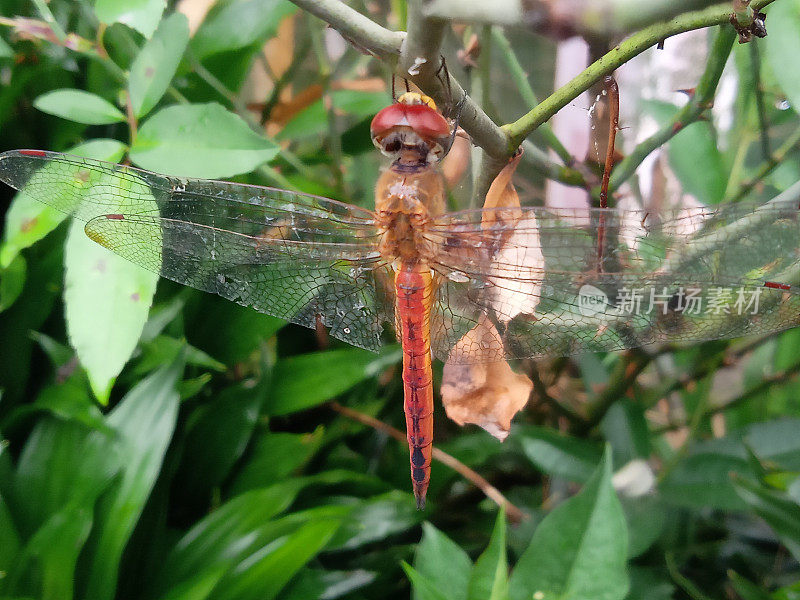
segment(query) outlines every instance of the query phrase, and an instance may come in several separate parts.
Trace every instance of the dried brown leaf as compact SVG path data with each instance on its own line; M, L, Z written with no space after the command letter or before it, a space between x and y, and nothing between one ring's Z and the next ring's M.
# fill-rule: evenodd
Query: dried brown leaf
M482 219L482 225L488 228L498 222L512 224L520 219L521 214L519 197L513 184L513 176L522 156L522 152L520 149L510 160L493 181L486 196L483 207L485 209L501 209L506 208L510 210L488 210L484 212Z
M484 358L495 361L481 364L457 364L449 359L444 367L441 391L444 408L449 418L461 425L469 423L476 424L501 441L507 437L512 419L526 404L533 386L532 382L523 374L515 373L508 364L489 354ZM499 333L493 324L485 317L453 347L452 357L465 354L474 355L474 348L486 348L487 353L503 352Z

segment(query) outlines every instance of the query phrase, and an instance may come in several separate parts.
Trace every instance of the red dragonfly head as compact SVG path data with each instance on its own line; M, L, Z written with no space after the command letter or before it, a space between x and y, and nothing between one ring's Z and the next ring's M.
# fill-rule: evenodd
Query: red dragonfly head
M396 162L408 164L433 163L442 159L449 149L452 141L452 129L450 123L438 111L435 103L430 97L414 92L408 92L401 95L395 103L384 108L376 114L371 123L371 134L374 145Z

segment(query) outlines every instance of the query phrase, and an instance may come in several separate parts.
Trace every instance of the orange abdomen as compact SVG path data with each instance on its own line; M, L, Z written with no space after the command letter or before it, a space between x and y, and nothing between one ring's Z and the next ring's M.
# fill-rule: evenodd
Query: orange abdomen
M418 509L424 508L430 474L433 428L433 388L430 343L430 310L433 298L432 276L429 270L403 262L395 276L397 303L396 307L403 350L403 369L404 403L410 457L412 482Z

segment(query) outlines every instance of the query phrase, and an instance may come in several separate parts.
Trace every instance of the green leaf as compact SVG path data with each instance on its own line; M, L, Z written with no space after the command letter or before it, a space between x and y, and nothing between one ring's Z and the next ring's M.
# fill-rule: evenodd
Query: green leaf
M266 386L262 384L257 386L238 384L222 390L212 402L195 413L195 419L187 433L184 445L184 454L192 459L182 464L176 476L175 487L184 498L200 498L210 493L211 488L220 485L236 462L243 454L258 419L260 407L266 395Z
M614 452L614 460L616 464L625 464L634 459L648 457L651 452L651 448L648 425L644 410L641 404L630 399L624 398L615 402L606 414L601 423L601 427L604 437L611 445Z
M95 12L99 20L103 23L109 25L117 22L125 24L138 31L148 39L156 29L166 6L166 0L126 0L122 3L118 0L95 0Z
M341 524L340 518L331 517L309 520L289 535L280 537L262 548L256 549L251 555L244 558L218 585L213 594L215 599L224 600L249 600L256 598L267 600L273 600L292 577L320 551L324 548Z
M116 255L89 239L85 234L81 221L74 221L70 229L65 251L65 313L70 341L87 373L93 392L102 403L107 403L113 382L133 352L146 321L158 279L158 274L144 269ZM149 187L139 179L107 174L93 185L105 185L125 190L141 198L145 205L150 197L151 209L157 214L158 209ZM123 212L124 201L109 197L107 203L108 213ZM160 242L150 246L153 264L160 264L161 256Z
M247 462L242 466L230 488L230 492L234 495L260 487L265 487L275 481L279 481L287 477L307 461L319 447L322 442L324 431L320 426L313 434L295 434L275 432L266 432L257 437L255 443L248 453Z
M529 546L521 556L510 579L510 595L513 600L529 600L534 592L541 591L543 600L558 598L562 600L622 600L627 594L629 582L626 570L627 544L627 532L624 514L611 483L611 450L607 446L603 460L579 494L561 504L545 517L536 530Z
M34 244L56 228L68 215L43 203L22 189L16 196L6 214L6 219L3 242L0 248L0 268L7 267L21 250ZM79 145L69 150L70 154L114 162L118 161L124 154L126 146L118 141L109 139L97 139ZM55 165L45 165L28 180L35 185L36 179L47 179L49 171L59 168ZM59 187L52 187L53 195L59 194ZM77 190L70 188L73 194Z
M130 152L131 159L143 168L179 176L211 178L228 177L251 171L259 165L272 159L278 153L278 146L273 142L253 132L241 118L216 103L169 106L155 113L143 123Z
M601 453L597 446L585 440L569 437L549 429L534 427L515 428L514 441L519 444L526 457L541 470L549 475L563 478L571 481L584 482L590 478L601 458Z
M109 494L105 495L97 510L96 534L85 597L100 600L113 598L116 590L119 566L123 551L155 484L176 425L179 402L176 386L183 369L182 358L159 370L137 384L108 416L107 425L113 429L120 459L120 477Z
M253 352L258 351L262 344L276 333L286 322L280 319L256 311L215 295L207 294L194 294L187 304L186 316L196 324L191 330L186 332L187 338L193 345L202 348L217 359L231 365L247 360ZM236 336L219 336L219 330L236 331ZM202 316L212 314L216 317L212 320Z
M43 94L35 99L34 106L41 111L73 121L90 125L101 125L125 121L125 115L117 108L103 98L92 93L76 89L60 89Z
M357 504L348 515L344 523L328 546L328 550L350 550L388 537L411 528L422 520L423 514L415 508L415 504L411 495L397 490L393 491L370 498Z
M640 555L647 551L659 538L665 526L666 520L666 514L662 503L656 495L645 495L633 497L627 497L623 495L621 501L626 518L629 535L628 557L632 558Z
M33 536L22 550L19 563L9 578L12 583L24 574L37 573L41 579L39 597L43 600L71 600L73 596L75 569L79 554L87 539L92 526L92 514L91 507L70 504L52 516Z
M4 39L0 38L0 59L4 59L11 58L15 55L13 50Z
M781 493L764 487L757 483L740 477L734 477L734 483L736 491L755 513L763 519L772 528L795 559L800 561L800 506Z
M227 569L235 562L249 555L250 551L268 542L276 531L268 526L272 518L287 508L293 501L301 486L295 481L287 481L236 496L199 521L179 540L166 559L157 580L160 593L182 582L191 580L209 570Z
M765 422L752 424L748 427L744 438L745 442L752 450L759 459L772 462L784 469L800 471L800 436L796 435L800 427L800 419L794 418L783 418Z
M275 366L272 377L273 381L273 388L264 410L269 415L282 415L306 409L331 399L363 380L375 375L399 359L401 355L399 347L391 347L378 355L362 349L349 348L290 357L279 361Z
M738 510L743 508L744 504L734 491L730 478L732 472L750 476L754 475L747 460L743 446L735 440L722 438L708 442L696 444L689 455L683 458L668 472L659 485L659 490L663 499L675 505L693 507L711 507L730 510Z
M508 566L506 554L506 532L505 513L502 507L498 514L494 529L488 546L475 563L468 586L468 600L507 600L509 596Z
M649 567L639 567L635 565L631 565L630 570L630 590L626 600L674 600L675 592L675 587L665 569L661 570Z
M728 574L731 584L742 600L772 600L773 597L761 587L751 582L734 571L729 571Z
M189 40L189 32L188 21L182 13L174 13L162 21L152 37L142 48L131 66L128 85L134 114L138 117L145 115L157 104L166 91L178 67Z
M211 10L194 36L191 44L192 50L199 59L203 59L211 55L263 43L267 39L275 35L280 22L287 16L296 11L296 7L286 0L233 0L225 2L220 2Z
M255 560L260 552L269 551L271 542L282 539L295 532L307 523L324 522L332 526L334 521L340 521L351 509L338 506L328 506L288 515L278 519L272 518L291 504L302 486L302 482L288 481L266 488L245 493L229 501L193 526L177 543L164 562L156 578L156 597L160 597L173 587L195 581L221 569L228 575L236 568L243 569L249 560Z
M727 171L712 128L709 123L703 121L694 123L683 129L671 139L668 145L668 154L670 165L681 183L684 191L692 195L704 204L717 204L723 199L727 181Z
M353 119L362 118L373 115L387 104L387 95L383 93L367 92L352 90L336 90L331 95L331 102L337 113L348 115ZM286 125L277 138L284 140L292 140L321 135L328 129L328 113L324 101L320 99L307 107L292 118Z
M28 535L39 528L51 517L68 505L91 507L102 490L106 488L118 470L118 463L110 440L103 434L92 430L74 421L65 421L46 417L38 420L21 453L16 470L13 500L15 518L22 533ZM97 452L98 447L106 448L104 452Z
M224 364L218 362L200 350L186 344L185 340L164 335L160 335L148 342L140 341L140 353L135 364L131 369L131 373L136 376L143 376L162 365L170 362L182 352L185 352L187 364L224 373L226 369Z
M313 598L333 599L347 596L352 592L370 584L376 579L377 573L358 569L350 571L332 571L319 569L305 568L298 573L290 584L281 594L282 600L306 600Z
M6 500L0 492L0 573L8 573L16 558L22 543L16 525L13 520L9 507ZM3 589L1 578L0 580L0 590Z
M46 410L56 417L65 420L71 420L80 423L89 428L111 433L111 431L105 423L102 415L90 396L83 378L76 374L63 383L46 387L41 392L31 408L38 410Z
M763 41L766 45L766 58L772 69L774 76L780 85L793 109L796 113L800 115L800 71L792 67L791 58L800 55L800 0L785 0L770 7L769 14L769 35Z
M164 595L160 597L160 600L204 600L208 598L213 590L218 584L226 572L225 568L221 567L216 569L210 569L201 573L196 577L171 587Z
M472 567L472 562L466 552L443 533L427 522L423 524L423 536L416 549L414 561L414 570L436 593L450 600L466 600ZM416 600L424 600L434 597L419 589L413 578L409 577L414 585Z
M24 257L17 255L7 267L0 267L0 313L14 304L14 303L21 293L24 285L27 267Z
M401 565L413 587L414 595L415 600L449 600L450 596L445 592L441 591L431 579L421 574L407 563L402 560Z
M727 171L712 128L708 122L694 122L680 131L668 142L667 149L670 165L681 183L685 192L691 194L700 201L706 204L715 204L720 202L724 194L727 183ZM648 101L646 105L647 110L662 125L668 122L679 109L668 102Z

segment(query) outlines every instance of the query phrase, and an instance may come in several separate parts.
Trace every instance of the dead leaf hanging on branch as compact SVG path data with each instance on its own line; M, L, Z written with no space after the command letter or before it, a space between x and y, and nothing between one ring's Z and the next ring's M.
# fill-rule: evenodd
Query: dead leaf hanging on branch
M529 378L523 374L514 372L505 360L505 354L502 337L487 315L483 314L475 327L465 334L453 347L444 368L441 392L444 406L449 418L461 425L471 423L479 426L501 441L507 437L513 416L525 406L533 386ZM531 298L538 298L541 285L539 274L544 264L535 223L527 223L521 232L514 231L522 216L518 196L511 180L521 156L518 152L491 185L483 209L497 209L485 212L481 223L485 229L507 230L499 240L500 245L493 257L487 282L491 284L490 303L503 309L497 311L501 321L507 321L522 312L532 314L535 308Z

